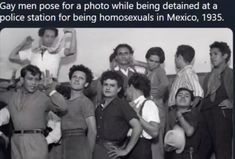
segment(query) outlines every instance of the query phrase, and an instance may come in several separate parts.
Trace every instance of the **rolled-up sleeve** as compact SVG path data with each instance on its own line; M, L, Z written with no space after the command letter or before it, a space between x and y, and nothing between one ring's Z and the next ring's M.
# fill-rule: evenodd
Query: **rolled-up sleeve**
M31 49L29 49L25 50L19 51L19 54L20 60L30 60L32 52Z
M54 94L50 96L49 105L49 109L55 113L60 116L64 116L62 115L66 114L67 110L68 110L68 106L64 98L60 93L56 92Z

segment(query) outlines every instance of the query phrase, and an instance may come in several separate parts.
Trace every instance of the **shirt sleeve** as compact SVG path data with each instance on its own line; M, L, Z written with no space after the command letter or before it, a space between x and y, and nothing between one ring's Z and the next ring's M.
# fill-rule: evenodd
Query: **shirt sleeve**
M10 114L7 108L4 108L0 110L0 126L4 125L9 123L10 118Z
M157 107L153 101L148 101L150 100L146 101L143 107L143 116L144 120L148 121L146 122L152 122L150 121L160 123L159 111Z
M60 116L64 115L67 111L68 110L68 106L64 98L60 93L57 92L53 94L53 96L52 94L48 100L49 110L50 110L57 114L57 115L59 114Z
M200 114L196 109L192 109L191 112L185 114L184 117L187 122L196 130L197 130L199 121Z
M194 96L198 97L202 97L203 99L204 95L204 92L199 82L199 80L197 74L193 71L191 72L189 72L185 74L186 76L187 81L191 84L190 85L192 88L194 95Z
M64 50L65 52L65 48L63 47L59 50L58 54L59 54L61 58L66 57Z
M127 102L123 101L124 102L119 104L121 104L122 112L126 121L128 122L132 119L134 118L139 119L136 113L133 109Z
M61 122L57 121L49 120L48 122L48 126L52 127L53 130L50 132L46 138L46 140L48 144L55 143L59 142L61 137Z
M20 60L30 60L31 58L32 52L31 47L30 49L19 51L19 54Z
M91 116L95 116L95 108L92 102L88 100L83 104L82 111L83 115L85 119Z

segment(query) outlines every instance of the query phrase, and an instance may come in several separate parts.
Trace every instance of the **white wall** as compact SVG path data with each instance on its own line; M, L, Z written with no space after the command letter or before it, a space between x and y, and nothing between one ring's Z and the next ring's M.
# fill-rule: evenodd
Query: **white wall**
M165 67L167 74L175 74L174 56L177 46L183 44L188 44L194 46L196 53L194 67L197 72L206 72L210 71L209 49L209 45L215 41L226 41L233 51L233 35L231 30L224 28L182 28L178 29L174 28L77 28L77 33L78 55L75 57L71 57L63 62L59 74L59 81L68 81L67 73L72 64L83 64L91 68L95 75L98 76L109 67L109 56L113 51L114 48L120 43L127 43L131 45L135 51L134 55L135 59L145 61L145 54L150 47L159 46L163 48L166 56ZM26 36L31 35L35 40L35 45L38 40L37 32L38 28L6 28L1 31L0 36L0 78L9 78L13 69L20 69L19 65L13 64L8 61L8 57L12 49L18 45ZM230 66L232 67L234 61L230 61ZM231 58L233 60L233 54Z

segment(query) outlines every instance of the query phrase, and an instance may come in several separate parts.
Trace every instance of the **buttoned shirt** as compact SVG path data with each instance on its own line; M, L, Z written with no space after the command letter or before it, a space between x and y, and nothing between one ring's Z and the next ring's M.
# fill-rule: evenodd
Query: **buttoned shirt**
M195 71L193 70L192 65L188 65L183 68L183 69L178 72L174 81L172 84L168 101L168 106L172 106L175 105L175 96L179 88L183 87L192 90L195 97L204 97L204 93L202 88L199 82L198 76L197 75Z
M31 64L36 66L39 67L40 70L45 73L47 69L48 71L49 69L50 75L51 73L54 78L57 78L59 67L61 59L61 58L65 56L64 53L64 48L59 51L60 52L54 53L49 53L48 49L47 51L46 49L43 54L41 52L43 51L34 52L30 47L30 49L19 51L19 56L21 60L29 60Z
M129 79L136 71L134 68L130 67L129 67L125 70L122 68L118 66L117 65L114 69L114 71L118 72L122 77L124 81L123 80L124 84L123 82L123 87L124 91L125 91L128 85L128 81Z
M101 139L111 141L124 141L127 135L127 133L130 128L130 126L129 121L135 118L138 119L137 115L135 112L126 101L119 98L114 98L105 108L100 105L97 107L95 112L97 125L97 139Z

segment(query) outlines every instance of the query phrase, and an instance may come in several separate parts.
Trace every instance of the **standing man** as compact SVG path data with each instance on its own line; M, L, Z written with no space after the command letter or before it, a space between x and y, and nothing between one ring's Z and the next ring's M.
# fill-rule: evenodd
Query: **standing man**
M127 98L133 103L133 108L136 112L140 120L141 125L143 128L143 130L139 139L135 147L132 152L128 155L128 159L152 159L152 155L151 144L152 144L151 139L158 137L160 125L160 121L158 108L152 100L148 99L147 99L150 95L151 86L150 81L145 75L137 74L139 73L134 73L130 78L128 82L127 94Z
M234 100L233 91L233 71L228 65L231 55L231 51L227 43L223 42L215 42L210 45L210 57L211 63L213 67L211 72L207 74L204 80L203 86L205 93L205 97L203 100L201 110L207 125L207 131L211 137L206 139L212 141L212 152L215 152L216 159L232 159L233 127L233 116L232 118L233 110L233 104ZM209 146L205 147L207 150Z
M117 94L121 91L123 84L123 80L121 76L117 72L111 71L107 71L102 74L101 79L102 88L104 99L103 103L97 107L95 112L97 124L97 136L95 150L94 155L94 159L103 159L120 158L125 156L129 154L136 144L142 129L137 116L135 112L126 101L119 98ZM131 136L129 141L126 140L127 133L130 128L132 128Z
M47 159L48 155L47 143L45 137L43 133L46 127L46 120L48 112L52 111L58 114L63 115L67 112L67 105L62 95L58 93L54 90L54 87L50 85L52 82L52 78L44 79L45 83L49 83L49 87L48 88L45 93L38 90L38 86L40 81L41 73L38 67L32 65L28 65L21 69L21 75L20 79L22 83L22 87L15 91L11 91L4 93L0 93L0 100L8 104L7 108L10 114L13 124L14 129L13 134L11 141L11 153L13 159Z
M95 108L93 104L84 94L84 89L89 86L91 82L93 77L92 73L90 69L82 65L75 65L70 68L69 76L71 88L71 93L70 97L67 101L68 106L68 113L62 117L62 159L92 159L92 155L94 150L96 135Z
M130 78L132 74L136 72L136 71L133 66L132 63L133 56L134 52L131 46L127 44L120 44L114 49L114 53L113 53L116 59L117 65L118 66L114 67L114 71L116 71L121 75L124 80L124 87L123 85L124 91L125 91L127 87L128 83L128 79Z
M40 28L38 32L38 34L40 38L39 46L35 48L32 48L32 44L33 40L31 36L29 36L12 51L9 57L9 60L16 63L21 64L29 64L29 63L36 66L44 73L45 73L47 69L51 75L52 74L53 78L57 80L60 64L60 62L63 57L66 57L72 55L76 53L76 44L77 46L76 37L76 31L72 29L64 29L65 38L66 37L71 37L65 39L65 44L67 44L62 46L62 45L61 41L58 41L56 45L55 42L58 35L58 29L56 28Z
M175 57L175 64L178 71L175 79L172 84L171 88L168 102L168 106L172 106L175 105L175 97L176 93L179 88L184 87L189 89L193 91L194 95L193 107L197 106L199 104L201 97L202 99L204 95L203 90L199 82L199 81L198 77L191 64L195 54L195 50L191 46L187 45L182 45L178 46Z

